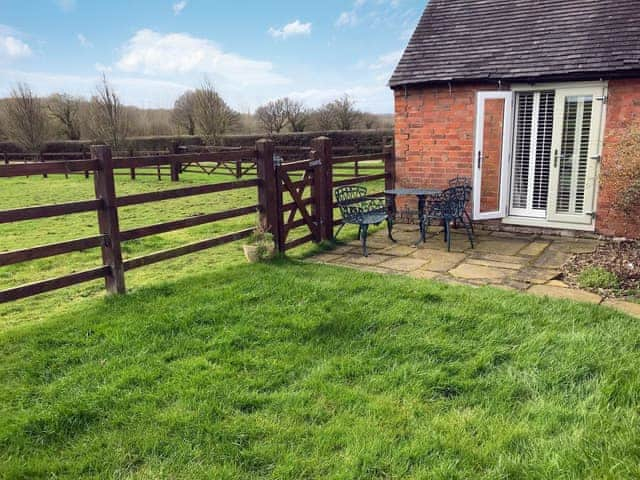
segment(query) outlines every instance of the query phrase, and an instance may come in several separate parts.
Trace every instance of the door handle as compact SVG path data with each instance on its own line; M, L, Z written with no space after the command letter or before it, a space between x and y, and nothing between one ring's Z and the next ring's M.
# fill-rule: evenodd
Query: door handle
M480 150L478 151L477 162L477 168L480 169L482 164L482 151Z
M557 149L554 152L554 168L557 168L558 166L558 159L559 153Z

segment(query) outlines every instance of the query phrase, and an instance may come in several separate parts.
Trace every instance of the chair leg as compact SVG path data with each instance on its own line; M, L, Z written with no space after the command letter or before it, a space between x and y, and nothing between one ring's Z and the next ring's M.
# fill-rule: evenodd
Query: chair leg
M395 239L393 238L392 234L393 226L393 222L391 218L387 218L386 220L388 232L388 236L390 240L394 243L397 243Z
M464 218L460 218L466 230L472 249L474 248L474 237L472 229L472 225L471 222L468 223L464 221Z
M344 223L342 223L339 227L337 231L334 236L334 240L337 239L337 238L339 234L346 224Z
M464 213L464 215L467 219L471 228L472 233L475 235L475 232L472 220L469 213L465 210Z
M368 257L367 247L366 245L368 229L368 225L364 224L365 225L361 225L361 231L360 236L362 243L363 255L364 257Z
M445 224L445 236L447 244L447 251L450 252L451 250L451 238L450 225L448 221L446 221Z

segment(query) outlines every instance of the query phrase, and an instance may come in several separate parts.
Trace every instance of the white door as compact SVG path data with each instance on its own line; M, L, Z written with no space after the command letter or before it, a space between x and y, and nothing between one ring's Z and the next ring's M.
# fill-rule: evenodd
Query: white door
M513 216L546 219L549 189L549 180L551 166L555 92L551 90L544 91L526 91L516 93L514 121L514 135L509 215Z
M553 152L548 201L548 221L581 224L593 224L599 159L601 158L602 126L606 88L586 88L556 89L552 148Z
M473 213L474 219L478 220L502 218L506 216L506 210L508 199L508 187L513 107L513 92L497 91L499 92L478 92L477 97L474 162Z

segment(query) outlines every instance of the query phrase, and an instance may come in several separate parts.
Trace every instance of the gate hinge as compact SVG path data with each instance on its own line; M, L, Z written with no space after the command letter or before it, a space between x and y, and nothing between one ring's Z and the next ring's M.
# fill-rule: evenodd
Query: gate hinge
M594 211L590 212L585 212L586 215L588 215L594 219L596 219L597 215L598 214Z
M604 95L606 96L603 96L595 97L596 100L601 101L605 104L609 103L608 102L608 96Z

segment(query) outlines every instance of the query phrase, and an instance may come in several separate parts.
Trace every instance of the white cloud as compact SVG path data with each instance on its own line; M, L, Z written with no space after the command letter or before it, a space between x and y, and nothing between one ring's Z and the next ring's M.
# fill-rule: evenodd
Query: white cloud
M279 38L286 39L292 36L301 35L305 35L307 36L311 34L312 27L312 23L302 23L298 20L296 20L288 24L281 28L277 28L271 27L268 31L269 34L275 38Z
M273 63L266 61L249 59L233 53L224 52L221 48L209 40L195 37L185 33L162 34L145 28L137 32L123 47L123 54L116 65L121 71L142 73L147 75L208 74L241 85L287 84L289 80L273 71Z
M68 12L74 10L76 6L76 0L55 0L55 2L58 6L60 8L64 11Z
M372 70L377 70L386 69L390 67L395 67L399 62L403 52L403 50L396 50L379 56L376 62L368 66Z
M187 0L182 0L173 4L172 7L173 11L176 16L180 14L186 7L188 3Z
M12 35L3 34L0 30L0 60L3 59L13 60L28 57L32 55L32 51L29 45Z
M359 20L358 15L355 10L354 11L342 12L334 24L339 27L350 26L356 26Z
M99 62L94 65L94 66L97 71L103 73L109 73L113 71L112 67L108 66L105 65Z
M290 92L287 96L304 101L309 107L316 108L340 97L346 93L356 101L358 108L377 113L389 113L393 111L393 95L390 89L384 86L378 85L371 86L361 85L342 88L320 89L315 88L299 91Z
M96 87L100 80L100 74L83 76L79 75L55 74L44 72L28 72L13 70L0 70L0 98L8 94L12 86L17 82L27 82L38 95L46 96L56 92L65 92L75 95L89 97L94 94ZM170 81L122 76L109 76L109 81L121 97L124 104L148 108L171 108L175 100L183 93L193 87L193 85Z
M81 33L77 34L77 38L81 46L85 48L92 48L93 46L92 42L89 41L86 36Z

